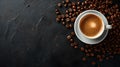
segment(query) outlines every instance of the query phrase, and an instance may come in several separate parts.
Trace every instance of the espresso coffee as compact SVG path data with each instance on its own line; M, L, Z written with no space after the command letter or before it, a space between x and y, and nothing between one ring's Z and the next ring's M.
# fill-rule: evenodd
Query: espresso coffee
M80 26L81 32L85 35L89 37L93 37L97 35L101 32L103 24L102 26L102 21L98 16L91 14L89 14L85 16L81 19L80 24Z

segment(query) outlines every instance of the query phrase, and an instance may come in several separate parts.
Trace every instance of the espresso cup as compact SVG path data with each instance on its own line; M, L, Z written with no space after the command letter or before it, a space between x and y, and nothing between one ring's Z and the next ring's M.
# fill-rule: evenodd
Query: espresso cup
M85 11L78 15L78 16L75 21L74 27L75 33L79 39L81 37L78 36L79 34L86 38L91 39L96 39L100 37L100 35L101 37L105 30L113 29L112 28L112 26L108 24L107 18L106 20L106 18L101 12L94 10L87 10ZM107 24L105 24L106 22Z

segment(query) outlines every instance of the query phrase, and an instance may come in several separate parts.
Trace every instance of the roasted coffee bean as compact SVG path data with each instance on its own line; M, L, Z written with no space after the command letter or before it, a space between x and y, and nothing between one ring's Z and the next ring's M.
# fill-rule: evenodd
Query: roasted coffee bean
M55 19L57 20L55 21L60 22L60 19L58 18Z
M72 4L72 6L75 6L76 5L73 1Z
M70 20L72 17L73 16L69 16Z
M91 64L94 65L97 63L94 61L92 61Z
M90 57L91 55L93 58L94 54L95 53L90 53Z
M79 44L77 42L73 42L75 43L73 44L77 46Z
M74 46L74 43L71 43L71 46Z
M62 24L65 25L66 24L63 20Z
M64 13L63 15L62 13L61 18L63 18L64 20L65 16Z
M73 43L75 41L72 39L70 39L70 42Z
M58 3L57 6L60 7L63 5L60 3Z
M77 17L79 13L77 11L76 13Z
M80 50L83 51L85 50L84 47L80 47Z
M71 1L69 0L65 0L66 3L69 3Z
M69 8L68 10L71 14L72 12L72 8Z
M66 14L65 17L68 18L69 16L70 15Z
M69 28L68 29L70 28L69 25L69 24L64 25L67 27L65 28Z
M71 24L69 24L69 27L72 28L74 26Z
M68 5L70 8L72 6L70 2Z
M80 7L80 6L78 6L77 8L79 11Z
M64 4L64 7L67 7L67 4Z
M75 32L71 32L71 36L75 36Z
M60 10L56 9L54 10L57 12Z
M89 53L85 53L87 54L85 55L89 57L91 55Z
M69 13L69 16L72 16L72 13Z
M84 57L83 56L82 61L86 61L86 58Z
M78 48L78 46L74 46L74 48Z
M69 40L72 38L71 35L68 35L67 38Z
M59 13L61 12L56 12L57 15L61 14Z
M75 17L73 17L72 19L71 17L71 22L75 22Z
M65 1L62 1L62 4L65 4Z
M58 15L57 18L61 19L62 18L61 15Z
M70 13L68 12L70 11L66 10L66 14Z
M70 19L68 18L66 18L66 22L70 22Z
M64 20L62 17L61 21L63 22Z
M72 6L73 9L76 9L76 6Z
M80 5L80 2L78 0L77 5Z
M76 12L76 9L73 9L74 12Z

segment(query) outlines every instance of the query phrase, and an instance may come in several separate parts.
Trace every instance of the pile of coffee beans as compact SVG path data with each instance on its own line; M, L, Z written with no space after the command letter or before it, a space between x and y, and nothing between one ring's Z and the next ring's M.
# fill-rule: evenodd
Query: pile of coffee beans
M78 46L80 45L75 39L76 37L74 32L70 32L70 34L66 37L69 42L70 42L70 46L74 47L72 48L76 48L80 49L80 51L84 53L82 60L85 61L86 61L90 58L95 58L98 60L96 61L91 61L92 66L93 65L98 64L98 63L103 61L104 60L108 60L114 58L114 56L119 55L120 55L120 20L119 22L120 18L119 19L120 15L119 6L117 4L113 4L112 0L85 0L81 2L79 1L81 0L76 1L76 0L74 2L69 0L65 0L57 4L57 6L56 11L55 9L57 15L56 20L59 24L60 23L68 29L72 31L74 31L73 28L74 23L77 16L82 12L86 10L95 10L99 11L103 14L104 14L108 21L112 26L113 27L111 31L110 29L109 32L105 40L98 44L94 45L89 45L87 44L83 46ZM97 66L100 67L100 65Z

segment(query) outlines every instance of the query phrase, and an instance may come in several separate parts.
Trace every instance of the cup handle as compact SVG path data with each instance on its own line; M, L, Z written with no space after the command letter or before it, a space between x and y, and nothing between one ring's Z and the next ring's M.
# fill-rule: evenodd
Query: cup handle
M112 29L112 25L106 25L106 30L111 29Z

